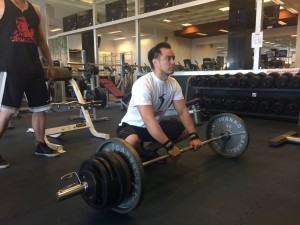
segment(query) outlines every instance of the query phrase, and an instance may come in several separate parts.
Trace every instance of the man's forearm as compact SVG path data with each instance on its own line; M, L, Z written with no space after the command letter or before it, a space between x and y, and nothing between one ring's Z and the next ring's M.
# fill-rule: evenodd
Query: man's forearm
M41 43L39 47L43 56L47 62L48 66L53 66L53 63L49 48L48 47L47 43Z
M185 128L188 132L189 133L191 133L196 132L195 128L194 123L188 111L186 110L187 111L182 114L183 115L179 115L180 119L183 124Z

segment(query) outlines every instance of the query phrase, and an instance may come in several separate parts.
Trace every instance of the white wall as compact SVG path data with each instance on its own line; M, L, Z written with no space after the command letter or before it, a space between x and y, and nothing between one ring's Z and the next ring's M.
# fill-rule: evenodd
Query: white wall
M192 43L190 39L180 38L174 37L173 32L169 32L164 30L159 30L155 30L153 35L149 35L141 38L141 63L142 67L145 64L149 65L147 53L154 45L167 39L171 46L174 51L176 59L176 65L179 60L182 65L184 60L182 59L191 58L192 50ZM99 50L99 56L102 53L124 53L132 52L132 63L137 63L136 52L136 47L135 38L125 39L126 40L108 41L104 39L106 38L101 38L101 44Z
M75 35L71 35L67 36L68 40L68 48L71 49L80 49L81 51L82 47L81 34L73 34Z
M212 44L202 44L200 45L196 45L195 52L194 50L195 58L194 56L195 60L199 63L199 67L203 62L203 58L217 58L217 50L216 45Z
M203 62L203 58L217 58L217 56L225 56L225 61L226 59L227 54L222 55L218 55L217 52L217 46L219 45L223 45L227 46L228 39L228 35L221 35L219 36L209 37L203 38L193 39L192 44L192 50L193 48L192 55L192 61L196 60L199 64L199 67Z

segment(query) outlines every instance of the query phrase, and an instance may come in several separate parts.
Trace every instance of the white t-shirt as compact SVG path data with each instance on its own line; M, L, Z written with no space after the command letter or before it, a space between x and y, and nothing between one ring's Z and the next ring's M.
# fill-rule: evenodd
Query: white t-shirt
M132 90L132 96L126 113L124 117L122 118L121 123L125 122L131 125L141 127L145 127L145 125L138 110L136 106L141 105L152 105L153 107L155 116L157 121L160 121L168 108L172 103L173 100L179 100L184 99L181 87L178 83L174 78L169 76L167 80L163 81L157 78L153 71L139 78L133 85Z

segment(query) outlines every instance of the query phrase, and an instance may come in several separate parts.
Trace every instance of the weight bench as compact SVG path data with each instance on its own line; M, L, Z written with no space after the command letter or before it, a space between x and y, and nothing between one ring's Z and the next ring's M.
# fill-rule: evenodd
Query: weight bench
M112 82L107 79L100 78L100 84L105 88L106 92L107 99L107 103L106 107L108 108L110 103L111 104L117 104L115 103L111 103L109 100L109 94L111 94L121 102L121 107L123 110L122 106L124 105L127 109L127 104L126 102L128 98L129 100L131 96L130 92L128 95L126 95L115 86Z
M73 78L70 71L66 68L55 67L55 77L54 81L68 81L71 85L73 89L77 99L78 103L79 106L83 116L83 120L79 123L68 125L58 127L48 128L45 131L45 141L49 147L62 153L65 152L62 146L50 142L47 137L50 136L54 137L58 137L63 133L67 132L81 129L88 128L92 134L94 136L100 138L107 139L111 138L109 134L101 133L97 132L94 127L92 120L88 111L85 107L87 103L86 103L76 82ZM27 132L34 132L32 128L29 128ZM62 108L65 108L66 103L62 103ZM56 109L57 108L58 108L56 103L54 103Z

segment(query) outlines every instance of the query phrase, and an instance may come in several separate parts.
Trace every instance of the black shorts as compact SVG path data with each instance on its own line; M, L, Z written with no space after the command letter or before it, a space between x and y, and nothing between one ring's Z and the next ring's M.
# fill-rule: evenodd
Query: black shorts
M139 139L143 142L152 142L156 141L150 134L146 128L139 127L130 125L126 123L122 123L122 125L117 128L117 137L124 139L126 139L129 135L134 134L138 135ZM181 122L177 119L176 118L172 118L167 120L163 120L159 123L163 131L169 139L174 141L174 140L178 139L185 129Z
M34 73L36 74L28 73L12 73L0 72L0 111L8 111L16 113L21 106L23 97L25 92L28 103L29 109L33 112L40 112L48 110L50 107L50 96L46 82L46 80L43 73Z

